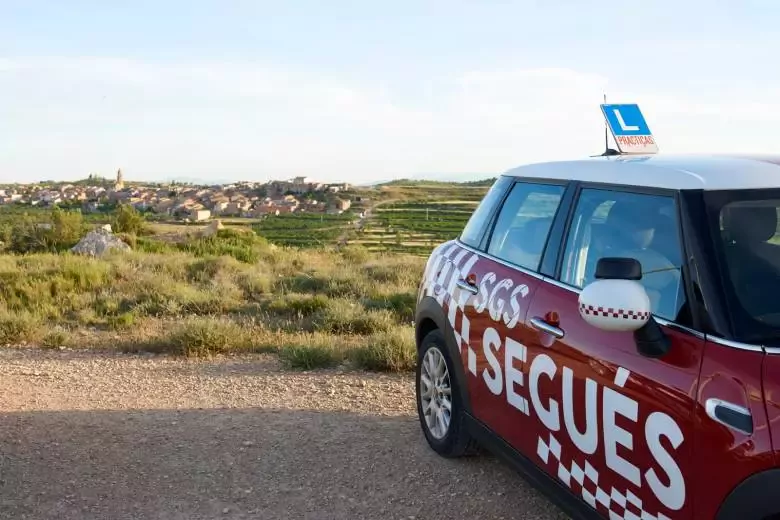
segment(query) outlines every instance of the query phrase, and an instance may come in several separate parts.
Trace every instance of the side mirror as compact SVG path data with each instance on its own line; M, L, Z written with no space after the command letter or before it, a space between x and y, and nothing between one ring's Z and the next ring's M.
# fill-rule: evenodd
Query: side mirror
M579 312L583 319L590 325L605 331L635 331L645 325L651 316L651 306L649 298L643 286L635 280L641 279L641 265L634 259L619 259L605 258L599 260L596 270L596 280L584 288L579 295Z
M580 315L588 324L602 330L613 332L633 332L638 351L643 355L650 357L659 357L666 353L670 346L668 339L652 316L650 300L643 286L638 282L642 276L641 264L634 258L603 258L598 261L595 276L596 280L587 286L581 291L578 302Z

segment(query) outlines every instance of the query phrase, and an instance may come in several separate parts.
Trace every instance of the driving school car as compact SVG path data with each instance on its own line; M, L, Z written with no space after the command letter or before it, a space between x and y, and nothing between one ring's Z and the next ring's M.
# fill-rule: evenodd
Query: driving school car
M777 223L780 204L780 156L668 156L660 154L637 107L602 106L620 151L586 159L525 165L506 172L494 182L457 239L438 245L429 257L419 289L416 314L418 358L416 392L420 424L430 447L443 456L457 457L485 447L516 467L574 518L675 519L765 519L780 514L780 318L780 236Z

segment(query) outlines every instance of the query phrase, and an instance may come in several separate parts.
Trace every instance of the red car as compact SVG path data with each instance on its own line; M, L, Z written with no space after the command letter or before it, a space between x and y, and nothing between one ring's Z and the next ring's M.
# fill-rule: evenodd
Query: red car
M458 239L439 245L428 259L417 302L416 336L419 355L416 391L420 422L429 446L443 456L458 457L482 446L510 462L575 518L672 519L765 519L780 514L780 329L780 235L777 228L780 203L780 157L682 156L605 157L521 166L499 177L476 209Z

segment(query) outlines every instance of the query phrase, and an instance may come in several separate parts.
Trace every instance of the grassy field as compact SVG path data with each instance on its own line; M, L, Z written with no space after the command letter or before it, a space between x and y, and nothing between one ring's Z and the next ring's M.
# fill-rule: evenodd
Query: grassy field
M223 222L226 228L213 237L200 236L205 225L170 222L147 223L139 231L119 234L134 250L129 253L114 253L98 259L72 255L68 248L95 225L113 221L111 215L93 215L84 219L72 214L53 215L37 208L23 218L18 207L9 212L0 209L0 274L0 345L38 345L51 348L107 348L133 352L144 351L194 357L245 352L276 352L290 367L307 369L346 363L362 369L393 371L410 370L415 361L412 321L417 288L427 255L436 244L457 236L487 187L451 186L394 186L372 193L371 203L356 207L369 214L361 220L353 210L340 215L295 214L255 219L233 219ZM28 217L51 224L50 231L41 231L23 220ZM349 246L336 248L338 238L348 238ZM44 232L34 240L18 239Z
M191 251L116 253L98 260L67 254L0 255L0 345L37 344L49 347L116 348L128 351L164 352L194 357L235 352L276 352L292 367L309 368L349 362L359 367L377 370L407 370L414 361L412 317L415 291L422 271L423 259L411 256L371 254L360 248L347 248L341 251L285 249L259 242L250 246L253 252L234 255L230 245L220 252L215 245L223 239L209 237L210 244L191 244Z

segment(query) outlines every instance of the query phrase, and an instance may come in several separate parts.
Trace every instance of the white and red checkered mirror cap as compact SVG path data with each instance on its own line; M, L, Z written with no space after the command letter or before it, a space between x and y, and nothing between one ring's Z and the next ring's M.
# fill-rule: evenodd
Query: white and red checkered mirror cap
M597 280L585 287L581 292L579 298L579 312L583 319L592 326L607 331L633 331L639 329L649 320L651 313L651 307L649 298L643 286L636 281L616 279Z

